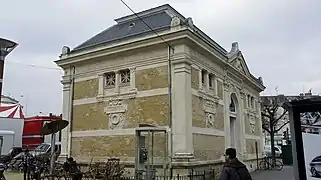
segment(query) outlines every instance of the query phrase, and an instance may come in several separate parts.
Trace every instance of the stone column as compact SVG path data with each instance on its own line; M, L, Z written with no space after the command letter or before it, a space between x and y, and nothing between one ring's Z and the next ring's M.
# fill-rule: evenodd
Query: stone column
M102 74L99 74L98 77L98 82L99 80L98 87L98 96L101 97L104 95L104 84L105 76L102 72Z
M120 81L121 83L120 71L115 71L115 92L118 93L120 92Z
M62 159L60 160L65 161L65 158L69 156L70 155L69 138L71 138L69 135L71 122L70 121L71 116L70 118L71 103L70 105L71 99L71 81L70 76L66 76L61 82L63 85L63 106L62 119L65 120L69 121L69 125L65 128L62 130L61 147L61 153L59 159Z
M208 71L206 71L205 76L205 82L204 80L205 86L205 92L209 92L209 75Z
M130 71L130 84L131 90L136 90L136 88L135 85L136 87L135 79L136 81L135 76L136 68L131 68Z
M173 151L174 157L188 158L192 157L193 153L193 147L192 124L192 103L191 70L191 63L185 60L181 60L179 61L174 61L173 64L174 69L173 78L172 89L173 97L172 101L173 105L173 123L172 121L173 140L172 144L173 146Z
M230 147L231 143L230 128L230 112L229 108L230 102L230 95L229 91L230 85L228 82L224 81L224 122L225 140L225 149Z

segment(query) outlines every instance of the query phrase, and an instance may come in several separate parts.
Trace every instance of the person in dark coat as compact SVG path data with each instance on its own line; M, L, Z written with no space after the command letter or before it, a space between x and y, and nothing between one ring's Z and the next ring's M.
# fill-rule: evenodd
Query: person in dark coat
M232 148L227 148L225 154L226 162L224 166L223 167L220 178L220 180L252 180L251 176L248 170L244 164L237 159L236 154L236 149Z
M71 157L69 157L68 159L67 157L67 161L63 164L63 167L64 171L69 172L72 177L72 180L81 180L82 178L82 174L80 170L77 166L77 164L75 160Z

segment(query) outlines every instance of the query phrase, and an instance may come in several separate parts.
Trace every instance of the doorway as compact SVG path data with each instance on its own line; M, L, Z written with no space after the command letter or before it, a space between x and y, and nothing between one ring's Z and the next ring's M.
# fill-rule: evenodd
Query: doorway
M239 144L239 133L238 128L239 130L238 113L238 105L236 95L233 93L230 98L230 104L229 108L230 112L229 117L230 125L229 129L230 127L230 147L235 148L237 151Z
M236 117L230 116L230 130L231 142L230 146L234 148L236 148L236 130L235 126L236 122Z

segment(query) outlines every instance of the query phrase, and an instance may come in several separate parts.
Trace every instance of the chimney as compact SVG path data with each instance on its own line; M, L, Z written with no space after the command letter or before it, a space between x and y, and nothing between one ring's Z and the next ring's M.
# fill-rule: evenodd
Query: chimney
M234 42L232 43L232 47L230 53L231 54L233 54L239 51L239 49L238 42Z

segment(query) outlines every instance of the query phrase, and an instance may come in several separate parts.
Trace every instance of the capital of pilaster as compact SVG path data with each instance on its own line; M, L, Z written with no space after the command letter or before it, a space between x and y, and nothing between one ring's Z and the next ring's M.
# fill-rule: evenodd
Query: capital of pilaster
M231 86L230 82L229 82L225 80L223 83L224 89L224 91L229 91L229 90Z
M179 61L175 61L173 62L174 68L174 73L178 73L182 72L189 73L190 75L191 71L191 63L188 61L183 60Z
M71 79L64 79L60 82L63 84L63 91L69 91L71 87Z
M130 72L135 72L136 71L136 67L131 67L133 68L129 68Z
M61 82L64 86L65 85L71 84L71 79L70 78L66 79L68 78L61 80Z
M178 64L186 64L191 65L192 63L188 58L184 56L179 56L181 57L176 57L171 60L171 62L173 65Z

